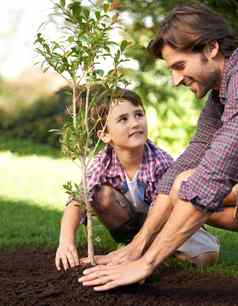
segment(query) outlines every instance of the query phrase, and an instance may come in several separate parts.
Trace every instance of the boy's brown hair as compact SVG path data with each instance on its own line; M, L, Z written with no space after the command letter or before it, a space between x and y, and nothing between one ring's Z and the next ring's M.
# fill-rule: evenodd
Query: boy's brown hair
M119 87L113 90L107 90L101 86L96 86L90 90L89 100L91 104L89 110L89 125L94 127L92 133L96 135L99 130L104 130L105 132L107 128L106 123L110 108L111 104L119 102L122 100L126 100L135 106L141 107L144 111L144 107L141 98L133 91L127 89L119 88ZM78 97L78 106L80 109L80 102L85 102L86 97L86 93L84 90Z
M165 19L161 23L159 32L156 38L150 42L148 49L155 57L162 58L161 51L166 44L175 49L182 51L202 52L203 48L213 41L217 41L219 43L220 51L225 57L229 57L233 51L238 47L238 39L237 35L223 17L208 8L204 5L197 5L179 5L175 7Z

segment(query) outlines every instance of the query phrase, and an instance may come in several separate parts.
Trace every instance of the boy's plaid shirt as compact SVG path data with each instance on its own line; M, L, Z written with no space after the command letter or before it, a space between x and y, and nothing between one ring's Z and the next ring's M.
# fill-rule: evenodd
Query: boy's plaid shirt
M225 63L223 75L219 92L214 90L210 94L208 101L201 114L198 123L197 131L186 150L173 164L159 183L158 192L168 194L176 177L182 172L189 169L195 169L194 173L188 180L183 182L179 193L179 197L184 200L189 201L197 207L203 210L212 212L216 211L223 210L223 201L226 195L230 192L233 185L238 182L238 50L237 48Z
M111 186L124 194L126 192L125 185L126 179L124 171L117 157L115 152L109 144L105 149L97 154L96 158L92 161L91 165L87 174L87 182L90 193L91 200L93 199L97 186L101 186L103 184L107 184ZM155 146L150 140L146 141L144 153L143 160L139 169L137 178L139 182L143 183L145 187L145 195L144 199L149 205L155 197L157 193L157 188L158 182L162 176L172 164L172 158L169 154Z

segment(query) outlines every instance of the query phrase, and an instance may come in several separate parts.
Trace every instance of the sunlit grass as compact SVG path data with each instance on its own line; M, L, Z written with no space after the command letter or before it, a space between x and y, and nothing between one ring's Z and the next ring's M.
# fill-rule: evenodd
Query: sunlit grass
M43 206L48 206L52 208L63 209L67 196L64 191L62 186L68 179L77 182L80 178L80 170L72 161L64 159L55 159L48 157L42 157L34 155L30 156L20 157L10 152L2 152L0 155L0 171L1 181L0 196L12 200L24 200L34 202L38 205Z

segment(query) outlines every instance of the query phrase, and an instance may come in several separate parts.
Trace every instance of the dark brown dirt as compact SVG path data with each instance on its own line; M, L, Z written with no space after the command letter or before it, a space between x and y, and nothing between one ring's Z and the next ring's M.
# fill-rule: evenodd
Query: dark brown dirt
M101 305L106 306L135 306L146 305L150 306L157 305L169 306L190 305L198 306L200 305L213 306L238 305L238 278L226 278L220 275L204 274L183 271L180 267L165 266L160 269L157 276L152 278L142 285L136 285L118 288L107 292L101 293L95 292L90 288L85 288L76 281L80 274L80 270L72 270L65 272L57 272L54 263L54 250L34 249L19 249L14 251L0 251L0 306L74 306L78 305L97 306Z

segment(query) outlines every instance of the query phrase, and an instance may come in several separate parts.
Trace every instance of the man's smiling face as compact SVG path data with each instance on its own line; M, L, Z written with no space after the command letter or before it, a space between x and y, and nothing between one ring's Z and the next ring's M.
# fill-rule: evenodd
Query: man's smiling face
M211 89L215 89L219 88L219 84L221 76L220 70L219 70L215 61L210 57L206 57L203 53L199 52L195 53L190 51L190 52L181 51L174 49L168 45L165 45L162 50L162 56L171 70L172 76L172 81L174 86L184 85L188 87L193 91L197 98L201 98L205 96L207 92Z

